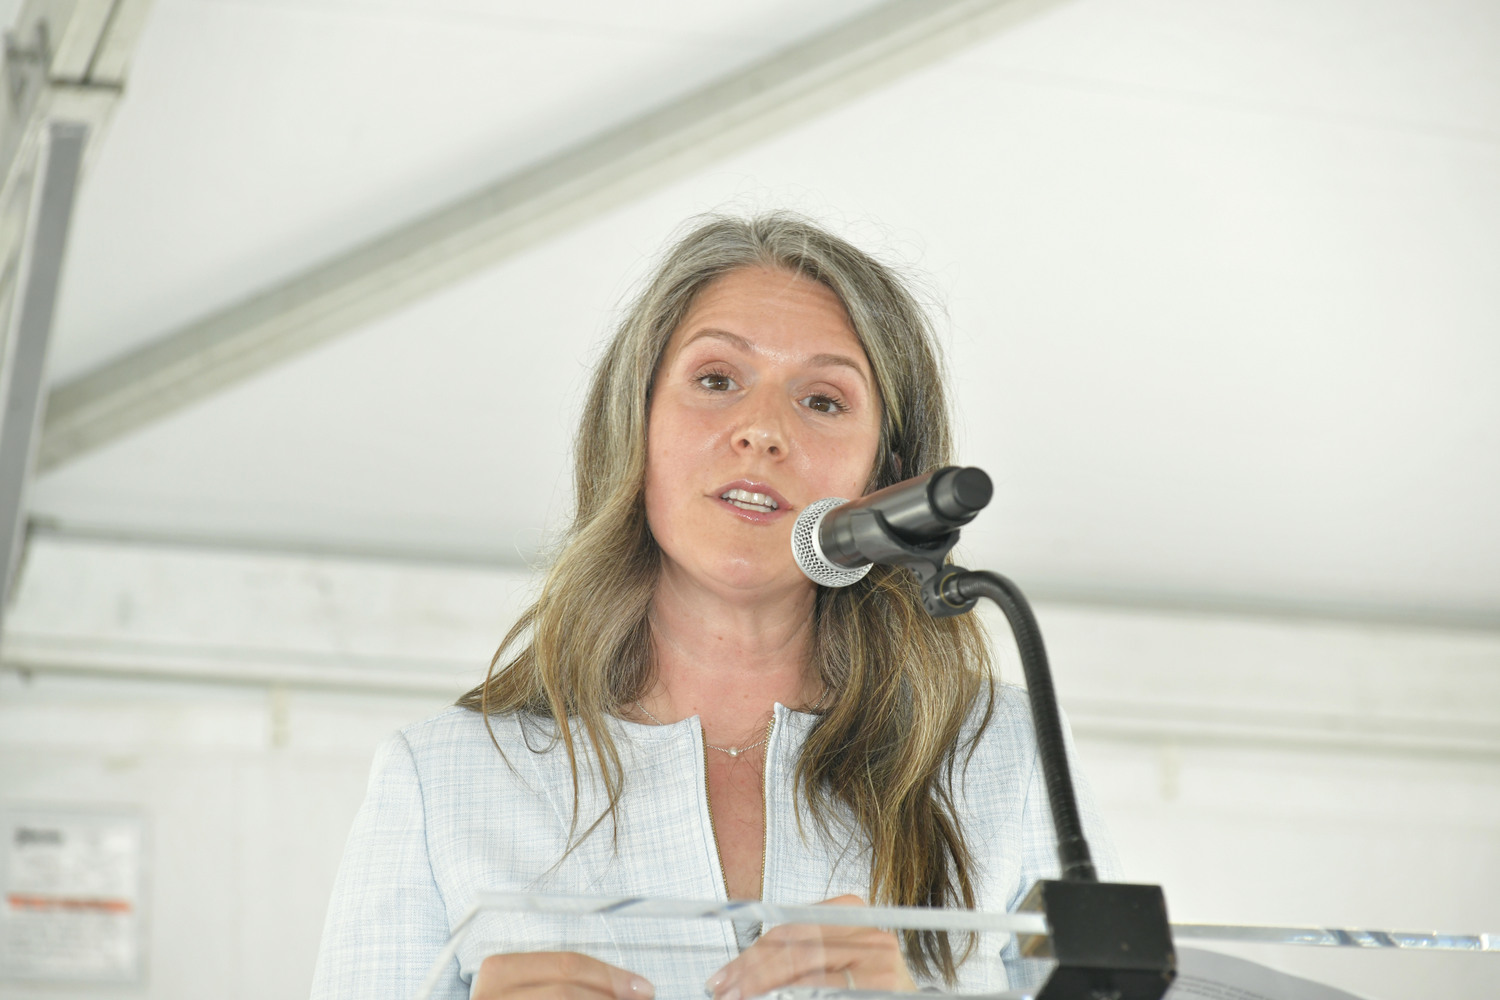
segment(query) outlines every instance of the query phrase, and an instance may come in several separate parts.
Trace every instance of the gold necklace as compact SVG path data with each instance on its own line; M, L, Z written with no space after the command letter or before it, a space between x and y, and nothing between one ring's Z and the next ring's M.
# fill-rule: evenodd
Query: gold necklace
M726 753L732 758L756 748L765 743L769 737L769 730L765 737L753 744L741 747L737 746L721 747L708 743L705 738L704 745L711 749ZM646 709L638 700L635 706L658 726L667 725Z
M704 743L708 748L725 753L733 758L756 748L767 742L771 733L768 726L767 734L755 743L744 746L721 747L707 743L706 737ZM638 699L635 704L639 711L657 725L662 726L668 725L648 711ZM815 712L821 707L827 695L826 687L819 699L808 711Z

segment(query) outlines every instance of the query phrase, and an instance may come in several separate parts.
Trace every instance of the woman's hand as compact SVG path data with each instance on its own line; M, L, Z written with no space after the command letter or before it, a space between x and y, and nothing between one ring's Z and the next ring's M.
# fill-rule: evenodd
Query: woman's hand
M716 1000L742 1000L782 987L805 986L869 990L908 991L917 989L906 967L896 935L876 928L817 925L782 925L767 931L749 948L708 978L706 986ZM824 901L821 905L866 905L859 897L847 895Z
M491 955L482 962L476 977L471 1000L495 1000L515 998L597 1000L652 1000L655 988L643 977L576 952L533 952Z

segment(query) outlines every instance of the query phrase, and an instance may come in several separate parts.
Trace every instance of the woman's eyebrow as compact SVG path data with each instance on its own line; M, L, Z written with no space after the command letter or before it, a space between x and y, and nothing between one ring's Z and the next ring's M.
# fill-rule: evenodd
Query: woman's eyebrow
M756 353L753 345L745 338L737 334L714 328L706 328L696 332L683 343L682 350L701 338L710 337L726 341L746 353Z
M705 328L694 333L683 345L683 350L699 339L709 337L726 341L743 352L751 354L757 353L756 349L750 341L737 334L715 328ZM819 367L837 366L849 368L858 375L868 388L869 380L862 366L851 357L839 354L821 353L810 357L807 362L810 366Z
M837 366L847 367L855 372L868 387L868 379L863 368L853 359L844 355L824 353L812 356L809 360L809 364L816 367Z

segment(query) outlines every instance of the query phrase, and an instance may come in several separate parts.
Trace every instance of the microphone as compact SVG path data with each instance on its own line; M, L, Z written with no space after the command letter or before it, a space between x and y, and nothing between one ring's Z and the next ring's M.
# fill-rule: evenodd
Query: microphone
M797 517L791 536L792 551L799 568L816 583L832 587L848 586L863 578L876 562L895 562L892 543L919 548L937 543L951 547L955 530L971 521L992 498L992 484L987 474L977 467L946 467L874 492L852 502L839 498L826 498L808 505Z

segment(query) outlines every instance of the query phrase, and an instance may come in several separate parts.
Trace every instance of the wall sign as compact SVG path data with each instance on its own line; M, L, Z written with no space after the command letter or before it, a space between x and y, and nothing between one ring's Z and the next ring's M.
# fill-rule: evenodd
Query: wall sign
M143 980L144 918L142 914L146 823L140 814L129 811L55 807L0 807L0 970L0 977L10 980L137 983Z

